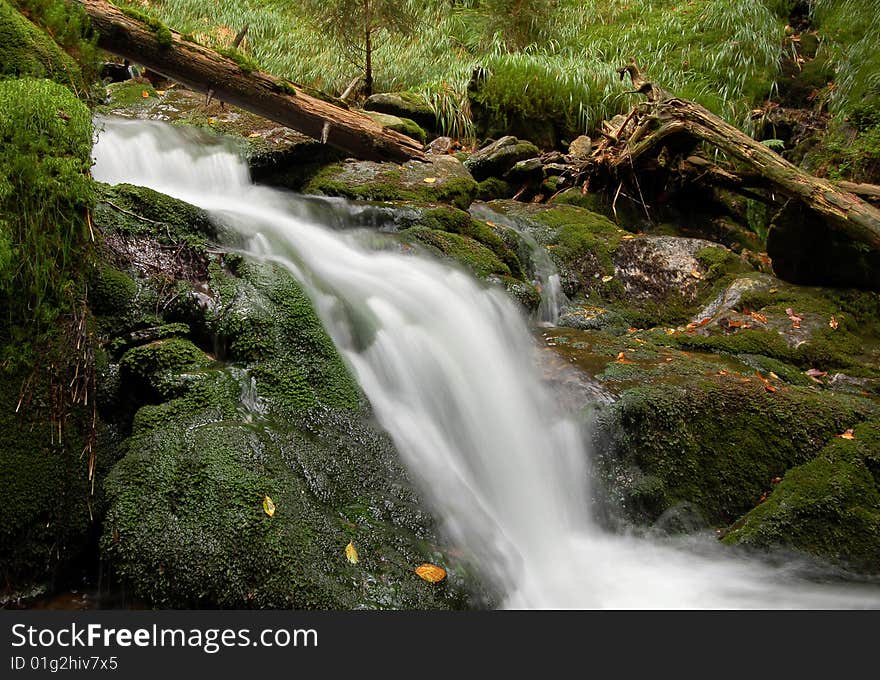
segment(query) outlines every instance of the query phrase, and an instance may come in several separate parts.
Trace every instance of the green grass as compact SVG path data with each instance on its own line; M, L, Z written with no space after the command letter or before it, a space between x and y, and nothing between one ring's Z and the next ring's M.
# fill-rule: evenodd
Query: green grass
M376 91L410 90L424 94L435 110L442 130L463 138L473 134L465 90L474 65L481 64L492 72L487 87L501 109L567 121L573 132L585 132L607 115L626 110L632 102L614 70L634 56L653 79L669 90L698 101L734 123L747 127L748 111L771 93L781 54L785 22L772 0L656 0L652 1L610 0L600 3L559 0L538 26L535 21L510 33L488 9L504 3L449 2L434 0L417 4L418 27L408 36L386 36L374 53ZM258 0L219 4L213 0L151 0L147 9L169 26L211 46L228 47L241 26L250 25L241 51L270 72L338 95L358 72L348 57L314 28L297 4Z

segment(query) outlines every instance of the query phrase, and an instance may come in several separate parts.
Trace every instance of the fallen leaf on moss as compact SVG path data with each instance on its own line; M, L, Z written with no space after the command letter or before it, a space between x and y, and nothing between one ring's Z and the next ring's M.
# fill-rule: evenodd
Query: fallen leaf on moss
M616 363L625 364L630 364L634 363L626 358L625 352L620 352L617 357L616 359Z
M829 322L829 327L833 329L833 330L837 330L839 323L835 316L832 316Z
M753 319L762 323L766 323L768 321L767 320L766 316L756 312L751 312L750 315Z
M143 90L142 93L142 98L149 98L150 96L149 92L145 90Z
M446 576L446 572L443 568L433 564L425 563L415 569L415 573L422 579L430 583L436 583L442 581Z
M359 563L359 556L357 551L352 542L350 542L345 549L345 553L346 557L350 563L355 564Z
M853 434L853 429L847 429L844 433L837 435L835 435L836 437L844 439L851 440L855 439L854 432Z
M427 177L423 179L423 183L431 184L435 183L437 181L435 177Z
M691 277L692 277L698 280L702 280L704 278L702 274L700 272L696 270L692 270L690 273Z
M270 497L266 495L263 500L263 507L264 511L269 517L273 517L276 511L276 507L274 503Z

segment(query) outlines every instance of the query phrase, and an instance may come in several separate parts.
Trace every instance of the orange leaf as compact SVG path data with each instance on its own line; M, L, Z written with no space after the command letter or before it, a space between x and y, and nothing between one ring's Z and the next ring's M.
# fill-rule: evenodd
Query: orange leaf
M724 376L728 375L728 371L722 369L718 371L718 375L720 376Z
M690 273L690 276L698 280L702 280L703 276L700 272L696 270L692 270Z
M149 92L145 90L143 90L142 93L142 98L149 98L150 96Z
M777 391L777 388L772 385L768 382L764 382L764 387L766 391L772 393Z
M767 322L767 318L763 315L756 312L751 312L750 315L753 319L762 323L766 323Z
M436 565L425 563L415 569L415 573L422 579L430 583L436 583L442 581L446 576L446 570Z
M625 364L630 364L634 363L626 358L625 352L620 352L617 357L616 362L616 363Z
M835 316L832 316L829 322L829 328L830 326L833 330L837 330L839 323Z
M847 429L844 433L837 435L835 435L836 437L844 439L851 440L855 439L855 437L853 433L853 429Z

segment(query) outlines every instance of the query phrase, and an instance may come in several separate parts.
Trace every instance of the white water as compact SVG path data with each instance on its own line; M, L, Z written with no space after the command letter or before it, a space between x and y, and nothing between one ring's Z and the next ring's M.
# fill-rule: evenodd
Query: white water
M799 580L785 570L735 558L708 539L688 546L608 534L590 523L588 506L587 453L575 425L562 418L533 366L531 337L515 306L500 291L484 289L461 272L439 263L395 252L370 252L360 247L350 234L330 230L305 218L292 195L251 185L245 164L227 150L195 144L183 131L158 123L106 120L95 149L94 178L104 182L141 184L203 207L248 237L253 255L286 265L309 291L330 334L346 358L413 476L417 479L451 540L473 559L504 596L504 605L513 608L812 608L880 606L879 588L817 584Z

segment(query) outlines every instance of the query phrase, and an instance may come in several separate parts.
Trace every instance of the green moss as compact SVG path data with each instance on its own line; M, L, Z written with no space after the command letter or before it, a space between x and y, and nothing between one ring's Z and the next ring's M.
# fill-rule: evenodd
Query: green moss
M482 278L494 275L510 276L511 272L509 267L500 260L496 254L474 239L454 233L443 232L423 227L413 227L400 233L407 242L423 244L435 249L440 253L457 261L469 268L474 274Z
M156 36L157 42L160 48L168 48L172 45L173 39L172 33L167 26L154 16L132 7L125 5L118 7L125 15L135 20L143 23L153 30Z
M423 144L427 141L427 133L417 123L408 118L372 111L364 111L363 113L368 116L381 126L401 133L416 139Z
M397 165L355 164L334 164L323 168L312 177L303 189L303 193L319 194L374 201L400 201L414 203L448 203L463 210L467 209L476 195L477 187L475 180L465 173L460 173L434 176L432 182L424 182L424 178L430 178L434 170L430 166L415 167L404 174Z
M210 358L188 340L179 337L157 341L129 349L120 359L120 373L124 381L129 381L132 388L146 400L164 399L179 393L185 388L178 374L190 369L202 368L210 363Z
M512 277L525 281L526 276L516 252L486 223L472 218L469 214L455 208L444 206L438 206L424 210L419 221L419 225L446 232L457 234L471 238L489 248L508 268Z
M509 183L502 179L495 177L490 177L478 183L477 199L484 201L509 198L514 195L515 189Z
M97 183L97 200L93 219L103 230L110 230L124 235L152 237L163 243L182 243L198 250L203 249L208 239L216 239L219 235L218 229L206 212L194 206L147 188L124 184L113 186Z
M137 596L157 607L296 608L348 609L359 608L446 608L463 606L464 595L455 571L450 569L450 582L439 589L427 588L412 572L412 566L430 558L432 531L418 507L387 439L350 413L316 412L304 419L248 423L237 402L238 382L225 371L207 378L204 394L142 409L126 455L106 481L110 503L102 541L103 555ZM361 555L356 566L345 559L345 546L352 540ZM262 509L265 496L271 497L276 509L271 517Z
M7 0L0 0L0 76L47 78L63 84L82 88L83 78L79 67L49 36L25 18Z
M620 490L627 515L645 521L656 520L665 510L683 501L694 505L709 523L727 524L753 507L773 479L792 467L810 461L830 437L878 413L878 406L871 400L789 386L769 394L758 380L741 382L734 376L693 379L685 385L661 385L632 389L600 417L598 450L604 452L599 463L607 480L626 479L633 469L662 481L665 492L652 506L637 505L626 482Z
M732 526L723 539L725 543L746 545L762 549L782 547L802 551L856 571L876 574L880 569L880 444L880 421L875 420L855 427L853 440L834 438L814 459L788 471L764 503L758 505Z
M89 300L92 311L97 315L110 316L125 316L130 309L137 292L137 286L130 276L118 270L108 266L101 266L96 269L92 276L89 294Z
M744 268L742 261L732 252L726 248L708 247L700 250L695 253L695 257L707 271L704 276L706 280L713 281L720 278L725 275L738 271L742 271Z
M144 105L151 105L155 103L158 97L157 93L150 83L137 80L124 81L107 85L108 102L102 106L106 111L124 107L129 108Z
M91 164L92 129L90 112L70 91L50 80L23 79L0 81L0 215L17 267L6 269L0 281L0 313L5 314L7 321L37 333L50 328L70 303L77 285L79 271L89 243L89 236L84 217L92 199L92 188L87 172Z
M260 70L259 64L254 59L235 48L225 48L219 47L216 51L235 62L244 73L249 74Z
M103 495L98 484L93 495L88 472L89 456L83 454L86 443L93 441L96 465L95 478L100 480L113 461L101 423L97 422L96 439L91 441L91 409L78 406L65 409L63 423L59 424L50 407L60 387L65 388L71 376L45 370L33 373L30 368L11 371L0 367L0 462L0 492L4 500L0 507L0 569L7 589L17 590L33 583L46 582L61 586L67 569L85 555L90 545L90 533L103 509ZM41 346L43 360L66 366L68 345L57 338L54 346Z

